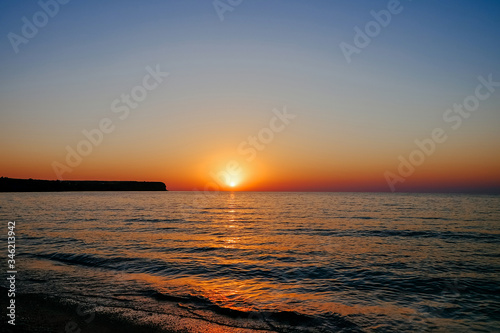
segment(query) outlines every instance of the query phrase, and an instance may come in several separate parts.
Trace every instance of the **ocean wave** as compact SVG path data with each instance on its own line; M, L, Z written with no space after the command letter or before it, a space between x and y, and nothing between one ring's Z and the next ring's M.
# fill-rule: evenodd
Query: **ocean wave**
M344 317L333 313L326 313L321 316L316 315L314 316L294 311L267 311L245 310L231 307L223 306L204 297L189 295L180 296L163 293L153 290L149 290L144 293L157 301L177 302L180 307L185 307L186 303L190 305L189 309L199 309L212 311L212 312L235 319L247 319L260 320L264 321L272 327L275 328L286 326L292 326L296 328L302 327L309 328L316 328L315 332L322 331L327 331L320 328L334 328L343 332L362 332L358 325Z
M346 230L312 230L302 229L308 234L325 236L346 237L346 236L353 237L383 237L422 238L436 238L450 240L468 240L484 242L500 242L500 234L473 232L434 231L432 230L416 230L378 229L366 229L362 230L358 229Z
M175 219L169 218L165 218L161 219L157 218L128 218L130 219L125 219L124 222L154 222L152 223L161 222L169 222L174 223L179 222L177 223L187 222L183 219L179 219L173 218Z
M128 262L140 260L138 258L124 257L120 257L104 258L89 254L58 253L47 253L45 254L34 254L35 257L57 261L69 264L73 264L93 267L112 268L112 264Z

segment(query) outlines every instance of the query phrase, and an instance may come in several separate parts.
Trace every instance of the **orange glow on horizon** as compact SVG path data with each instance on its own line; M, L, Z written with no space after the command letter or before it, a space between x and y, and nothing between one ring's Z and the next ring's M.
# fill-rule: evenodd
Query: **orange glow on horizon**
M128 156L108 157L98 152L90 156L71 172L64 175L64 180L118 180L161 181L165 183L168 190L179 191L329 191L336 192L351 191L384 192L390 190L383 176L386 170L397 171L397 160L388 154L388 158L377 158L371 155L365 156L369 163L360 159L341 158L336 156L329 159L325 157L321 164L313 156L309 158L284 156L270 151L264 151L255 159L249 162L237 155L230 149L224 149L219 153L193 156L186 154L174 159L164 156L151 158L146 156L130 160ZM500 188L500 159L485 155L462 162L458 155L439 155L433 157L417 168L414 173L398 186L397 192L445 191L478 190ZM18 158L10 161L4 161L0 166L0 176L15 178L56 179L55 175L50 166L54 159L41 153L29 154L17 154Z

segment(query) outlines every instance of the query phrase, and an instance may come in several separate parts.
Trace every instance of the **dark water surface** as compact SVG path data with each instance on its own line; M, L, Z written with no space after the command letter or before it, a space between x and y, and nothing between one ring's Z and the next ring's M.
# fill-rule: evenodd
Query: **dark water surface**
M188 192L70 192L66 193L0 193L0 215L6 227L8 220L16 220L19 282L23 292L43 293L85 302L98 310L125 309L148 312L153 320L161 321L162 314L175 312L232 327L240 327L285 332L358 332L441 331L445 332L500 331L500 196L477 195L324 193L217 193L209 196Z

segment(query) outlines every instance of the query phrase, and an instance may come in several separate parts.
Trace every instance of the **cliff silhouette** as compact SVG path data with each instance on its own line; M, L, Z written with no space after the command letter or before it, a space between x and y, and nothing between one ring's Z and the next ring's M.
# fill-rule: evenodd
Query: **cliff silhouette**
M4 177L0 177L0 192L45 192L68 191L167 191L165 184L162 182L155 182L123 181L69 181L49 180L17 179Z

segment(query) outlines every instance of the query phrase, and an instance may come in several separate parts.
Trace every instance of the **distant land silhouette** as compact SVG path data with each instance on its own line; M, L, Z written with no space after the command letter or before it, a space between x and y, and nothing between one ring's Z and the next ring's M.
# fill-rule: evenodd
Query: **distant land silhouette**
M167 191L165 184L162 182L156 182L122 181L75 181L45 180L23 179L17 179L4 177L0 177L0 192L45 192L68 191Z

